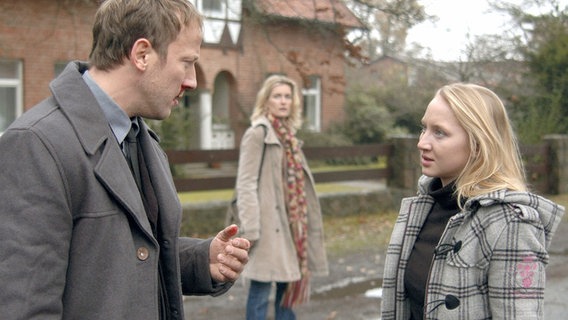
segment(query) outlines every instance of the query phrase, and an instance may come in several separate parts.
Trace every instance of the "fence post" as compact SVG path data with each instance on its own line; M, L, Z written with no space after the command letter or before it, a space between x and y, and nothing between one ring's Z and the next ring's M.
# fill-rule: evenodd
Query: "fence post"
M416 135L397 135L391 137L393 148L391 156L388 161L388 166L390 170L390 174L387 185L393 197L393 200L397 201L399 205L401 197L415 195L417 190L417 181L421 174L421 170L419 160L419 153L417 148L418 138Z
M558 134L553 134L549 135L546 135L543 140L550 148L549 160L550 170L548 193L553 194L561 194L568 193L568 135Z

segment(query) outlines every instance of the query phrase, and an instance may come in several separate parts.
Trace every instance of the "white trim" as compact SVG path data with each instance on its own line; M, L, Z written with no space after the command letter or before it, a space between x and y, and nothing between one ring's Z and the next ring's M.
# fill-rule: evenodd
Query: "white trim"
M313 119L307 117L310 112L306 112L307 114L304 115L306 123L305 127L310 131L319 132L321 131L321 78L318 76L310 76L310 81L315 81L315 84L312 84L310 88L306 88L302 89L302 93L305 105L307 100L306 96L314 97L314 105L307 105L306 107L313 110L308 110L313 113Z
M16 78L0 78L0 87L7 88L11 88L15 89L15 94L14 101L15 99L14 113L15 117L12 121L19 117L23 112L23 65L22 61L18 60L3 60L3 61L16 64ZM4 132L0 131L0 135Z
M212 147L212 96L210 92L206 91L202 91L200 94L200 105L199 103L200 110L199 114L200 124L200 148L205 150L213 148Z

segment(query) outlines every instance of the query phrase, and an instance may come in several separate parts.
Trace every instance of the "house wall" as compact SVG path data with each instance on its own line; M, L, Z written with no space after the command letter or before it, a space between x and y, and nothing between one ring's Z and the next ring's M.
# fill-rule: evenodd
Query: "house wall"
M24 110L28 109L50 95L48 84L55 77L55 63L78 59L85 60L89 54L92 40L91 29L96 5L85 2L43 0L27 1L0 0L0 58L7 59L20 59L23 63L23 98Z
M321 77L322 87L322 130L326 129L335 121L342 119L344 115L344 89L345 83L343 49L341 39L326 29L310 30L304 24L289 22L283 22L259 25L253 21L245 19L243 23L243 37L242 50L228 50L224 52L216 48L209 48L205 45L202 49L201 56L203 70L209 84L216 74L223 70L230 72L237 80L237 103L231 114L233 121L232 126L238 141L249 123L248 117L251 113L257 93L268 73L282 73L294 79L300 87L304 86L303 75L317 75Z
M244 14L241 39L242 47L223 50L218 47L204 45L201 50L200 67L203 77L200 89L212 92L215 76L222 71L229 72L235 78L230 112L237 145L249 122L248 117L251 113L257 92L268 73L283 73L296 80L301 88L304 84L302 76L317 75L321 77L322 89L322 130L328 128L330 124L343 118L344 90L344 65L342 39L328 28L323 28L291 20L284 20L260 23ZM31 0L22 1L0 0L0 58L19 59L23 60L24 110L28 109L50 95L48 85L55 75L55 63L73 60L87 60L92 41L91 30L96 7L95 1Z

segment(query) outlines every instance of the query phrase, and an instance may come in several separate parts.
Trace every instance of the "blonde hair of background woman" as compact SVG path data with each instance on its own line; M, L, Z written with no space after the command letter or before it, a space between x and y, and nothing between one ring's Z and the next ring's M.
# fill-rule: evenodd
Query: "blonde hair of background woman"
M300 101L298 87L295 81L283 75L272 75L265 79L263 85L257 94L257 96L253 112L250 118L251 122L259 118L259 117L268 115L268 109L267 102L274 87L283 84L290 86L292 90L292 100L291 111L289 117L285 119L282 119L285 125L289 128L295 131L301 128L302 122L302 110L300 106Z
M456 191L459 204L462 198L469 198L501 189L507 189L515 191L527 191L525 174L517 140L504 106L499 97L489 89L474 84L456 83L442 87L438 93L448 104L453 111L458 121L468 134L471 153L468 161L456 181Z

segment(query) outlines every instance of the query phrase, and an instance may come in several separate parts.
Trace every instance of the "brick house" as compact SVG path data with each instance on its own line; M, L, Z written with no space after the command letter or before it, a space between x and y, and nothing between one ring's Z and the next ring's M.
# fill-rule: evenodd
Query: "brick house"
M351 28L361 28L362 24L340 0L190 0L206 18L204 26L204 40L197 72L198 89L187 95L182 104L198 111L200 122L194 127L197 132L195 148L231 148L237 145L248 124L248 117L251 112L257 92L266 76L275 73L286 74L297 81L302 89L307 128L316 131L325 130L331 123L343 117L345 77L344 50L344 33ZM97 0L30 0L22 1L0 0L0 133L4 130L17 116L49 95L48 84L62 69L69 60L87 60L91 44L91 30Z

